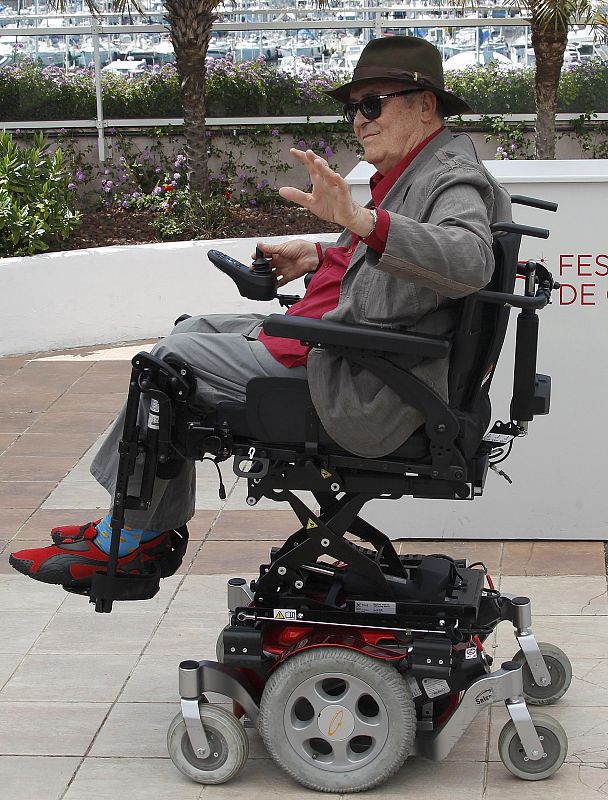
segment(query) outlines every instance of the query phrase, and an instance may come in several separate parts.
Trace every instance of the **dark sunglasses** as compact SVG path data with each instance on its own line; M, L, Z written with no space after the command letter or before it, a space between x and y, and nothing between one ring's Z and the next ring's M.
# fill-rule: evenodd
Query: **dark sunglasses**
M390 98L405 95L421 91L420 89L407 89L383 95L376 95L365 97L359 101L346 103L343 107L343 112L346 119L351 125L354 121L358 110L367 120L373 120L379 118L382 112L382 100Z

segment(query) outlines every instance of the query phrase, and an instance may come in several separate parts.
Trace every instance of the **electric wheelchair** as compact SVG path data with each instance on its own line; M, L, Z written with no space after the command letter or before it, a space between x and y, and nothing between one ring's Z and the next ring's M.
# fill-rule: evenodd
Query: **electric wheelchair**
M237 577L228 582L229 621L217 640L217 662L187 660L178 665L181 707L168 732L168 749L177 768L198 783L223 783L236 775L249 757L245 725L255 725L274 760L298 782L317 791L352 792L375 787L398 770L411 753L435 760L444 759L480 710L503 701L511 718L499 735L501 761L515 776L534 781L557 772L567 753L567 737L558 722L548 715L529 712L528 705L552 704L567 691L572 675L568 657L556 646L537 643L531 631L531 600L496 591L484 565L442 555L398 555L390 539L358 515L370 499L420 498L470 500L482 494L487 475L508 453L515 438L526 433L533 416L549 413L550 377L535 373L539 315L557 285L543 263L517 261L522 235L548 237L548 231L508 222L492 227L496 269L488 287L459 301L459 322L449 338L273 314L263 322L266 333L329 349L381 377L402 399L423 412L426 424L392 454L372 460L349 453L330 440L316 414L305 380L258 378L248 383L246 403L224 402L212 414L197 408L190 368L141 352L133 360L112 520L113 536L108 571L95 575L89 593L97 611L109 613L115 600L145 599L157 593L160 578L176 571L186 548L188 529L173 530L173 550L150 575L116 575L119 538L126 509L148 507L157 475L169 478L185 459L222 461L234 457L233 471L248 481L247 503L253 507L262 497L290 504L301 527L270 555L253 582ZM513 392L509 420L490 427L489 388L504 339L511 308L518 308ZM276 280L260 254L252 270L213 250L208 257L235 280L242 295L265 300L276 296ZM449 405L411 374L399 369L386 355L414 354L427 358L450 358ZM520 650L495 671L484 644L502 620L511 621ZM136 457L146 458L139 494L127 493ZM140 396L149 397L150 411L145 431L137 427ZM555 204L514 196L512 201L555 211ZM231 699L232 711L208 701L209 692ZM310 510L295 492L309 491L319 511ZM515 294L516 276L524 278L524 293ZM298 298L278 296L284 306Z

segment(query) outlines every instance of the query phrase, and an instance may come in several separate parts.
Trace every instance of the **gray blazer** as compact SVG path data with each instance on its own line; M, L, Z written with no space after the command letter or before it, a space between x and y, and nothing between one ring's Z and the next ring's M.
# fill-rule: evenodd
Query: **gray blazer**
M444 335L453 329L456 317L455 300L487 285L494 267L490 228L491 222L511 220L510 196L480 164L471 140L465 135L453 136L447 129L434 138L406 169L380 205L390 213L390 230L383 255L359 242L342 281L338 307L324 315L324 319ZM425 421L419 411L405 404L378 377L323 349L313 349L309 355L307 370L312 399L325 429L338 444L359 456L378 457L394 451ZM425 360L410 366L412 372L447 400L448 360ZM345 230L334 245L350 245L351 233Z

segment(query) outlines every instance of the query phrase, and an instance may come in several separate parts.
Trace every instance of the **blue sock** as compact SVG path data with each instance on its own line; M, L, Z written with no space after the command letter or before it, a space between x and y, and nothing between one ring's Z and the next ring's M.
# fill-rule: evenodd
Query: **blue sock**
M141 542L149 540L158 536L162 532L126 527L122 529L118 556L122 557L137 549ZM111 519L112 515L109 512L96 526L98 535L94 538L94 544L108 555L110 551L111 536L112 532L111 525Z

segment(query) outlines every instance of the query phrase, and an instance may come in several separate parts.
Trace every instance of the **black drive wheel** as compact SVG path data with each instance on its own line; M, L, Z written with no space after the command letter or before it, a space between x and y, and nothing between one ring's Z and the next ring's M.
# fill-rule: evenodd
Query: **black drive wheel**
M546 686L541 686L535 682L523 652L519 650L513 660L523 664L522 671L524 697L530 705L548 705L554 703L565 694L570 685L572 678L572 669L570 661L564 652L556 646L548 643L540 642L539 647L546 664L552 682Z
M258 729L271 756L295 780L314 790L339 793L361 791L379 785L398 770L412 751L416 732L416 713L410 689L394 666L358 652L338 647L321 647L305 651L290 658L272 673L265 687L261 702Z
M566 757L568 749L568 742L566 734L562 726L552 717L535 711L532 715L533 722L546 755L539 760L532 760L527 758L514 724L511 720L504 726L499 736L498 745L500 758L507 769L516 776L525 780L534 781L545 779L555 773L562 765Z
M176 715L169 728L167 736L168 751L175 766L186 776L196 782L204 784L221 784L235 777L247 761L249 750L249 741L242 725L231 712L221 706L201 703L199 707L200 715L211 750L210 755L203 759L196 757L189 739L182 713Z

